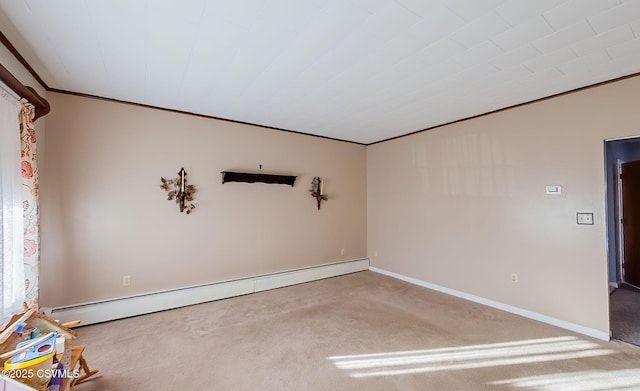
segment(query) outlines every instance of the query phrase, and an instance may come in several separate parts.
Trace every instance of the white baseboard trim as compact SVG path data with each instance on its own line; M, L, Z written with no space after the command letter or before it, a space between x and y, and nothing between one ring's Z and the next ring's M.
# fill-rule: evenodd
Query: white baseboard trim
M86 325L140 315L166 310L273 289L361 271L369 270L369 260L365 258L310 267L238 279L131 296L107 300L60 307L51 308L51 316L63 323L75 320L80 320L82 325Z
M484 298L420 280L409 277L393 272L371 266L368 270L402 280L410 283L457 297L501 310L555 326L581 334L609 342L610 338L609 332L586 327L531 311Z
M616 288L619 288L619 284L615 282L610 282L608 283L610 287L618 289Z

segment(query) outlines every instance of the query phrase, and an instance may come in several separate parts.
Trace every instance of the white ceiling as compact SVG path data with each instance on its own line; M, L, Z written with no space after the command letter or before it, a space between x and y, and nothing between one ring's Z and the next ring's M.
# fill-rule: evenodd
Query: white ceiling
M111 0L107 1L57 0L0 0L4 33L50 88L174 109L367 144L623 76L640 72L640 0L172 0Z

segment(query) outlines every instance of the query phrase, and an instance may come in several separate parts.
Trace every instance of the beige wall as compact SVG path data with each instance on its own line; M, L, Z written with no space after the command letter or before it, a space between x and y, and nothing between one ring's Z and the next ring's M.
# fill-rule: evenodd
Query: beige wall
M41 204L43 233L41 305L59 306L281 271L366 256L366 147L359 145L100 100L50 92L51 112L47 117L46 174L41 177ZM183 166L198 189L196 196L197 209L191 215L181 214L173 201L167 201L165 192L159 188L161 176L174 176ZM221 183L221 170L258 170L261 163L265 172L299 175L294 187L273 184ZM330 197L319 212L308 190L315 175L325 177L325 191ZM126 288L122 283L123 275L131 275L132 284Z
M368 250L372 266L602 331L609 331L605 219L604 138L640 135L640 78L638 77L508 110L391 141L369 146L367 150ZM595 226L576 225L577 211L595 212ZM545 185L563 185L564 194L560 196L545 195ZM511 272L519 274L519 283L510 282Z

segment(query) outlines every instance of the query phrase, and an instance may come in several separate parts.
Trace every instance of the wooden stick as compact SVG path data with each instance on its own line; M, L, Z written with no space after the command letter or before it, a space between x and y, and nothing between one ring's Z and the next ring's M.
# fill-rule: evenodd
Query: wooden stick
M35 308L32 308L27 311L18 319L12 324L8 326L7 327L0 335L0 343L1 343L5 342L8 338L14 331L18 325L18 324L22 323L30 316L35 312Z
M72 328L77 326L82 322L79 320L69 321L71 322L62 323L61 325L68 328Z

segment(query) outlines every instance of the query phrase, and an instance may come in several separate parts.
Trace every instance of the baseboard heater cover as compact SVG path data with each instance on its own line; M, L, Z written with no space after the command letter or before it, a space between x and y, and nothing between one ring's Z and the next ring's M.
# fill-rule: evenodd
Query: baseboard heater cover
M297 284L368 270L369 266L369 259L363 258L274 273L175 289L107 300L60 307L50 308L51 317L64 323L73 320L80 320L82 325L86 325L114 320L218 300Z
M484 305L548 324L601 340L610 341L610 333L569 322L538 313L502 303L441 286L420 280L405 276L401 274L371 266L369 270L408 282L412 284L420 286Z

